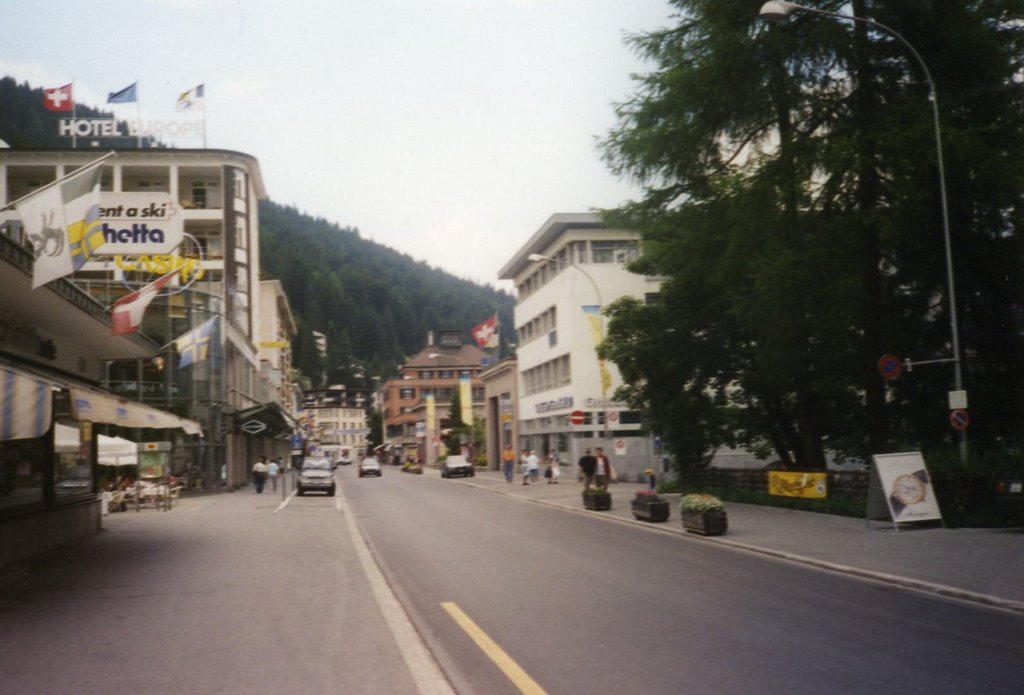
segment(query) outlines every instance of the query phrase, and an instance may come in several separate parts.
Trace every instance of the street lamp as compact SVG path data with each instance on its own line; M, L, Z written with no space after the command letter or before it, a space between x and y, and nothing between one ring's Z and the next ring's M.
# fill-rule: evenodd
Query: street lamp
M599 307L598 319L601 330L601 338L605 337L603 313L604 304L599 287L591 275L585 269L578 265L574 264L568 266L583 274L590 283L593 288L598 301ZM608 417L609 413L608 404L608 397L601 379L600 364L599 359L599 371L598 376L603 405L603 438L607 443L608 437ZM537 253L532 253L528 255L528 260L535 262L549 262L558 263L558 259Z
M955 391L963 391L961 361L950 231L939 114L936 88L929 69L918 51L901 35L893 29L872 19L822 10L783 0L772 0L763 4L759 12L761 18L770 22L782 22L795 12L806 12L825 16L836 19L863 23L876 28L892 36L905 46L918 62L928 83L930 101L932 109L936 147L946 267L952 350L952 358L924 361L917 364L953 362ZM963 433L960 444L960 456L962 464L966 462L966 433Z

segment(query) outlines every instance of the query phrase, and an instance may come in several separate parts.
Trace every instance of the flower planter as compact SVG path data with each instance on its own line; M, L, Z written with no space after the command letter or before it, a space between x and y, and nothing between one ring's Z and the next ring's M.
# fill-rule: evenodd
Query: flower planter
M611 510L611 496L609 492L597 490L584 490L582 497L585 508L589 510Z
M663 522L668 520L670 515L670 509L669 502L660 498L656 495L638 495L631 503L633 515L636 519L651 522Z
M683 528L687 531L707 536L722 535L727 531L727 515L725 510L700 512L686 511L681 512Z

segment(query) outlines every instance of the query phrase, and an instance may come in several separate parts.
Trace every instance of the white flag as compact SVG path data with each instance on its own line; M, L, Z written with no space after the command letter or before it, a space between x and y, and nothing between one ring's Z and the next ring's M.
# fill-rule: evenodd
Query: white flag
M40 190L17 201L14 205L22 219L27 238L33 243L35 259L32 289L79 270L104 241L99 204L102 169L99 160Z
M191 89L186 91L179 95L176 106L176 111L190 111L203 110L205 101L204 92L204 85L201 84Z

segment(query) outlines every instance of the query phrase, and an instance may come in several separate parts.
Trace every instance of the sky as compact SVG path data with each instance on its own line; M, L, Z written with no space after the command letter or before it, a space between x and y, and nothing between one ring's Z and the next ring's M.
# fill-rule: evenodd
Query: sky
M649 69L624 41L625 36L672 25L669 0L136 0L128 3L81 0L0 0L5 39L0 44L0 73L44 89L74 82L74 101L113 112L120 119L174 119L177 95L201 83L205 86L206 147L244 152L257 158L269 198L360 232L362 236L464 278L508 289L497 277L500 269L552 214L612 207L641 194L635 183L611 174L596 145L616 124L614 104L627 101L636 89L630 75ZM138 80L139 104L106 105L106 96ZM181 139L178 147L203 147L201 139Z

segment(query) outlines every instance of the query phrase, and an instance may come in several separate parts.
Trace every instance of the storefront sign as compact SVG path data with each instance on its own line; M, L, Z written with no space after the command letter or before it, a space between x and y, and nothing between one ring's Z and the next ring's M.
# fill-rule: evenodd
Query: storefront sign
M573 407L573 396L566 396L561 398L548 401L540 402L535 405L535 412L540 413L551 412L549 411L564 409Z

